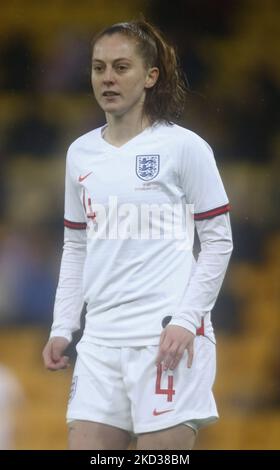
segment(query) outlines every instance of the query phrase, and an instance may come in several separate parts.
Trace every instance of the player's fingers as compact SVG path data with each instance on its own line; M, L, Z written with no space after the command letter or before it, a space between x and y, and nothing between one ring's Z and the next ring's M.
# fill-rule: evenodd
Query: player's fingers
M68 366L69 362L69 358L68 356L64 356L60 358L55 364L60 368L66 368Z
M181 356L179 355L174 356L176 357L169 357L166 361L163 367L164 370L171 369L169 370L174 370L177 366L181 358Z
M170 369L173 362L178 360L178 345L174 344L172 344L168 349L167 353L164 359L163 368L165 370Z
M42 354L45 367L48 368L55 364L52 358L51 348L50 348L48 344L43 351L43 353Z
M166 336L166 330L163 330L160 337L160 342L159 344L160 346L163 342Z
M55 345L52 345L52 358L54 362L59 362L61 360L64 349L63 350L59 344L59 346Z
M56 370L60 368L66 367L69 360L70 359L66 356L62 356L62 354L60 350L60 348L54 347L54 345L50 343L48 343L44 349L42 354L44 362L45 367L50 370Z
M156 364L158 365L163 361L164 361L167 355L169 350L170 344L165 338L161 345L160 343L158 354L156 360Z
M169 366L169 369L172 370L176 369L176 368L181 360L183 356L185 349L186 348L181 346L178 350L175 356L171 362Z
M162 331L160 338L158 354L157 353L156 361L155 361L157 365L162 361L162 348L166 335L166 330Z
M70 364L69 363L69 357L65 356L64 356L57 361L50 361L45 364L47 369L53 371L64 369L68 368Z
M63 364L64 368L66 368L70 365L69 358L68 356L63 356L61 360L61 364Z
M58 363L53 361L52 359L46 359L45 361L44 359L44 364L47 369L50 370L56 370L60 367Z
M187 347L188 354L187 367L190 368L191 368L193 361L194 352L193 347L193 343L191 344Z

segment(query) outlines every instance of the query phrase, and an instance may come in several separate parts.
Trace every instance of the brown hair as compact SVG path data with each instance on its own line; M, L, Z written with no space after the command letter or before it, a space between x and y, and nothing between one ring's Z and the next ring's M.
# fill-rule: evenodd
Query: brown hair
M145 20L134 21L115 24L103 30L95 36L92 42L92 49L101 37L118 33L123 34L136 40L137 50L142 57L147 68L154 67L159 67L159 76L157 81L153 87L146 90L146 96L144 106L144 113L150 119L151 123L158 121L163 121L170 124L174 118L178 118L182 113L184 106L185 97L187 88L184 76L179 66L177 57L174 48L168 44L159 30Z

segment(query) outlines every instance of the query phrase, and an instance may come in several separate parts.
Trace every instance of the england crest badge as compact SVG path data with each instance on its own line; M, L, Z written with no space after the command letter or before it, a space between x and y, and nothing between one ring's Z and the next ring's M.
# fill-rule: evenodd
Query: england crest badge
M136 158L136 173L139 178L145 181L151 180L155 178L158 174L159 173L160 161L160 156L158 155L137 155Z

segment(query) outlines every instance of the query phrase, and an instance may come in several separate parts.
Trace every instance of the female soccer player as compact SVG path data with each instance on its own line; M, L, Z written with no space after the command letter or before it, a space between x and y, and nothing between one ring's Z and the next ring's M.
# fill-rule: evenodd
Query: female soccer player
M86 323L82 338L77 347L77 356L67 413L70 449L126 449L133 434L137 436L137 449L192 449L199 428L217 419L218 415L212 391L215 374L215 341L210 316L225 274L232 248L228 201L210 146L198 135L173 123L183 109L184 86L173 49L156 29L145 21L115 24L99 33L93 42L92 63L92 84L95 97L106 116L106 125L81 136L71 144L67 153L65 207L65 241L50 338L43 352L45 366L51 370L64 369L68 362L65 351L72 339L72 333L79 328L82 305L87 304ZM197 262L192 254L194 225L200 238L201 249Z

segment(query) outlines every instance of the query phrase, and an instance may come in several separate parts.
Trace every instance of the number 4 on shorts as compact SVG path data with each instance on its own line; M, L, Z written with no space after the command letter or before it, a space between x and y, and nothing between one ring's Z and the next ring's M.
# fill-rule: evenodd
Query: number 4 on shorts
M168 375L168 387L167 389L163 389L161 388L162 368L162 364L159 364L157 367L156 389L155 392L156 394L167 395L167 401L170 402L172 401L172 398L175 393L175 389L173 387L173 375Z

